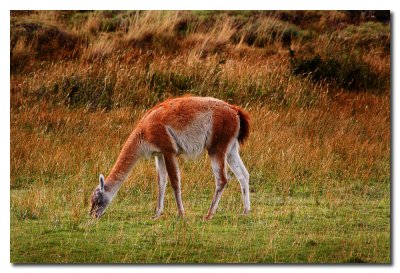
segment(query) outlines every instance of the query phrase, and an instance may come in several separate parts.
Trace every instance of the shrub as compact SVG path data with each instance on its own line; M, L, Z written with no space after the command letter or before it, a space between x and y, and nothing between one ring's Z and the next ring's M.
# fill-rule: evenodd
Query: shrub
M49 84L40 86L40 87L32 92L31 96L33 95L35 101L46 101L51 104L56 105L63 104L70 108L81 107L85 107L91 110L100 109L111 109L113 105L113 97L116 80L116 76L113 74L107 74L103 72L93 73L68 75L54 80Z
M297 58L292 60L291 65L293 74L296 75L308 76L313 80L317 82L321 82L323 81L339 85L339 86L348 90L355 90L360 91L376 89L381 89L383 86L383 79L373 71L371 69L366 63L354 56L343 54L343 56L322 58L322 57L318 55L305 58Z
M65 95L65 102L69 107L86 106L92 108L111 109L113 104L112 100L112 96L115 84L115 78L111 77L103 77L99 75L92 77L89 75L83 78L79 76L73 76L69 78L64 79L61 83L61 90Z
M371 10L367 11L357 10L349 10L351 11L346 11L346 12L352 20L354 24L358 24L362 22L369 21L389 22L390 20L390 11L388 10Z
M19 40L24 40L30 47L33 51L36 57L40 59L57 59L72 55L76 47L79 40L78 36L70 32L63 30L56 26L40 22L21 19L11 19L11 37L10 41L11 53L12 54Z

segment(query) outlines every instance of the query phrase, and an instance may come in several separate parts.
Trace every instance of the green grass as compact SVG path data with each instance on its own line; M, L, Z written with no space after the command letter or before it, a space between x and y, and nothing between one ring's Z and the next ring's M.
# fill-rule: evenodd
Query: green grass
M167 190L166 212L163 218L156 221L151 219L156 203L155 192L140 191L134 188L123 187L103 218L99 221L90 219L85 209L80 209L77 213L72 207L75 202L80 203L85 196L80 193L66 192L55 209L53 204L42 203L36 212L21 213L18 209L12 210L11 223L11 263L17 263L338 263L349 262L390 263L390 216L388 195L378 198L359 197L338 199L333 204L322 197L317 201L312 197L302 197L301 193L285 199L263 190L251 193L253 209L249 216L240 216L242 207L239 188L237 181L231 181L223 196L218 213L212 221L204 222L202 218L208 207L211 197L212 184L208 189L190 189L189 195L185 193L192 187L184 180L184 199L187 215L183 220L176 216L176 209L171 190ZM64 189L51 187L41 187L44 199L49 195L60 194ZM11 199L28 198L27 190L12 190Z

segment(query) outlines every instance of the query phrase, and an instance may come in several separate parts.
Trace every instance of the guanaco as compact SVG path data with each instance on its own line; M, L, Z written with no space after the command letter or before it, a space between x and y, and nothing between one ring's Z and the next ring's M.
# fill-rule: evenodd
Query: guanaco
M93 217L98 218L102 216L131 170L137 160L144 157L154 156L158 177L158 201L154 218L158 218L163 214L164 198L168 177L174 193L179 215L184 216L184 209L181 194L181 182L177 159L178 154L193 159L206 149L210 158L216 185L210 208L204 219L211 219L215 213L223 191L228 181L227 174L227 164L240 183L244 207L243 214L248 214L250 210L249 181L249 174L243 163L239 154L239 144L243 144L249 135L250 127L250 116L241 107L210 97L196 97L188 96L167 100L155 106L147 112L127 139L111 171L106 179L100 173L99 184L92 194L91 199L92 206L90 212Z

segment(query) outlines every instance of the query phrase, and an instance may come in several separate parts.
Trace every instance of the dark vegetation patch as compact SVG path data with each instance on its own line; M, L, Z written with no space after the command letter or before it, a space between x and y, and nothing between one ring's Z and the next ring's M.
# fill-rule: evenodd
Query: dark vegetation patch
M352 10L348 11L343 11L351 18L352 22L352 23L357 24L361 22L372 21L374 21L386 23L390 22L390 10Z
M55 92L60 91L65 95L64 101L68 106L73 107L84 106L92 108L111 109L113 104L112 97L116 80L113 76L109 77L106 76L104 77L97 75L87 77L83 78L79 76L74 76L66 79L62 81L59 90L55 87Z
M183 37L187 35L189 31L193 28L193 24L191 22L189 18L182 18L174 25L173 30L176 35L180 37Z
M54 104L60 104L60 103L72 108L79 107L86 107L91 110L100 109L111 109L113 105L113 94L116 81L115 75L111 74L110 75L101 73L94 73L83 75L74 74L60 79L49 85L44 85L42 86L34 92L37 101L45 100Z
M344 54L342 55L323 57L318 55L302 58L293 58L291 64L293 74L303 76L309 77L316 82L325 82L336 85L340 87L351 91L355 90L359 91L376 90L382 91L385 81L383 77L373 71L370 66L357 57Z
M160 53L175 53L179 51L181 47L179 41L180 41L177 37L172 34L167 32L161 34L155 33L151 31L145 31L138 36L128 39L128 43L130 47L136 47L147 50L154 50Z
M313 240L309 240L306 242L306 246L309 247L313 247L319 244L315 241Z
M352 257L351 257L343 262L346 263L354 263L352 264L359 263L366 263L368 262L359 257L355 256L354 256Z
M68 58L75 56L77 52L77 48L80 39L77 35L53 25L47 24L40 22L22 19L11 18L11 23L10 44L11 72L18 72L23 71L30 61L37 60L54 60Z
M25 40L27 44L34 52L36 58L40 59L57 58L70 56L78 43L79 39L77 35L53 25L47 24L42 22L20 19L21 20L11 19L11 35L10 39L11 55L13 55L13 50L16 45L18 40Z
M279 21L274 21L267 25L263 25L260 21L256 21L247 24L240 28L232 37L232 42L235 43L243 42L248 45L262 48L272 44L276 42L281 43L285 47L289 47L292 41L300 36L300 32L296 26L285 24Z
M299 11L284 11L278 12L279 19L301 27L306 28L311 26L316 23L320 20L322 16L322 12L307 11L301 10L297 10Z

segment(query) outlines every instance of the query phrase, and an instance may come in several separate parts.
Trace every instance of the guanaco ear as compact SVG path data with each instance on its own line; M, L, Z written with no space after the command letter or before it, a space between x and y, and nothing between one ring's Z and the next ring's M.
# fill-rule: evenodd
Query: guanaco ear
M99 177L100 189L102 191L104 191L104 177L101 173Z

